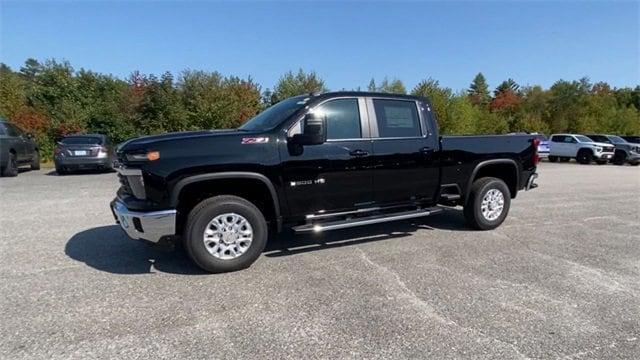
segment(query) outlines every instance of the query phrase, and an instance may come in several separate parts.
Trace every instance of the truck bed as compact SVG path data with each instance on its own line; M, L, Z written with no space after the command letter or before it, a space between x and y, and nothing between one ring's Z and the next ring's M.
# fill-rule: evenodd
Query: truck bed
M536 165L533 160L534 148L532 144L535 135L484 135L482 136L442 136L440 141L441 151L441 185L454 184L459 186L462 193L466 193L474 176L473 172L477 165L483 162L490 162L496 159L512 159L517 168L518 186L511 194L514 198L518 190L524 188L529 175L535 171Z

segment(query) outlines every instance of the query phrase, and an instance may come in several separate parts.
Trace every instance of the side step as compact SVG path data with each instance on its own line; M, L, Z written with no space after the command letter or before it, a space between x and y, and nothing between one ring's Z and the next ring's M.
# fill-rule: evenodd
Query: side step
M292 228L296 233L319 232L335 230L373 224L401 220L422 217L431 215L437 213L442 212L444 208L436 207L408 211L388 214L379 214L365 217L361 217L344 220L301 225Z

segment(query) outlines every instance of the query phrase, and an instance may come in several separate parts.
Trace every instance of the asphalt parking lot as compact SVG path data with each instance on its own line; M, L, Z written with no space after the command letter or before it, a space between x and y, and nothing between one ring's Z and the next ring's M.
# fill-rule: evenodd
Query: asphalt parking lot
M500 358L630 359L640 357L640 167L629 167L542 163L538 189L517 196L505 225L492 232L476 232L465 228L461 212L453 210L414 222L392 223L331 233L321 237L279 237L249 270L219 275L202 274L181 252L167 254L127 238L114 223L108 207L118 185L114 173L59 176L49 170L22 173L16 178L0 178L0 287L1 295L0 356L5 359L70 358Z

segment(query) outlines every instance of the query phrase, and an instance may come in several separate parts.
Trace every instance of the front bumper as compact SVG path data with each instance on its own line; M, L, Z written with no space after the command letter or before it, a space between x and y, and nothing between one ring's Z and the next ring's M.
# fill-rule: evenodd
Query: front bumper
M176 229L176 209L147 212L142 212L130 211L120 200L116 199L111 202L111 208L117 223L119 223L122 228L129 237L133 239L143 239L157 244L163 237L175 235Z
M614 155L613 153L605 153L599 152L601 153L595 153L594 156L596 159L601 160L605 159L608 160L612 159Z

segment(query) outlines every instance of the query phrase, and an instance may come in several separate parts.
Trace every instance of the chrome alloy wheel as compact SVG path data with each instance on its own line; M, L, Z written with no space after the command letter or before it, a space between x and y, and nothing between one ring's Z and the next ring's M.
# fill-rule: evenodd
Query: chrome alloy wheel
M217 258L224 260L234 259L242 255L251 245L253 238L253 232L250 222L244 217L235 213L225 213L215 217L207 226L204 231L203 240L206 248L210 254Z
M500 190L496 189L490 189L485 195L482 200L481 207L481 211L486 220L492 221L496 220L501 214L503 210L504 206L504 195Z

